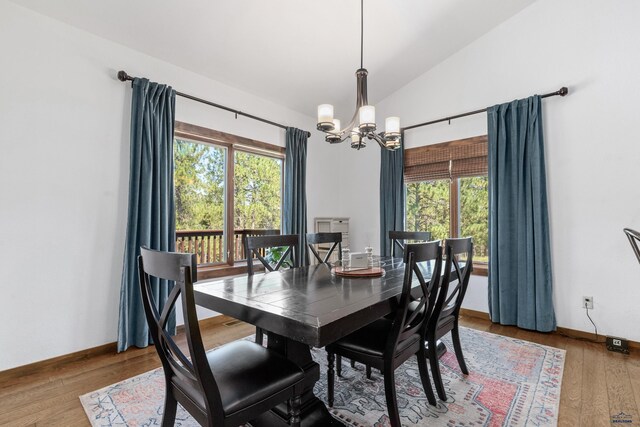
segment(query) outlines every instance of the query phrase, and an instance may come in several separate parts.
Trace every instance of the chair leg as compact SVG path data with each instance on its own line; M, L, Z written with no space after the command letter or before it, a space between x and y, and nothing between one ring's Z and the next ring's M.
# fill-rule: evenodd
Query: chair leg
M457 319L451 332L452 338L455 354L461 370L463 374L467 375L469 374L464 358L461 346L459 334L458 324Z
M327 352L328 369L327 373L328 387L328 394L327 398L329 407L333 407L334 401L334 380L335 382L334 373L334 366L335 354Z
M430 360L431 371L434 382L435 387L439 398L443 401L447 399L442 380L436 346L436 341L435 336L433 340L429 339L428 342L429 349L428 354L429 362Z
M336 355L336 373L338 377L342 377L342 356L340 355Z
M264 333L262 329L258 327L256 327L255 340L255 342L261 345L263 345L263 341Z
M427 366L427 356L426 351L422 350L417 353L417 358L421 380L428 401L430 405L435 406L437 405L436 399L433 391L429 377Z
M295 427L300 427L301 418L300 417L301 398L299 395L292 398L290 402L290 409L289 413L290 417L290 426Z
M173 427L175 422L177 406L177 402L172 393L171 389L171 385L167 384L165 394L165 398L164 411L162 421L162 427Z
M366 378L370 380L371 378L372 373L372 369L371 366L367 365L366 366Z
M401 427L399 412L397 404L397 399L395 383L395 374L393 368L390 366L386 366L384 370L385 370L384 380L385 392L388 413L391 425L391 427Z

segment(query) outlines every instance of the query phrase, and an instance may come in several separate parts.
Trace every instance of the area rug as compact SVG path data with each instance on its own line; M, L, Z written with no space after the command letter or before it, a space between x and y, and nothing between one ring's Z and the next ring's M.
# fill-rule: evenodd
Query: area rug
M461 343L470 374L466 376L460 372L454 352L449 350L441 359L441 370L448 399L434 407L428 404L423 390L415 357L396 370L396 386L402 424L406 426L424 425L429 426L555 426L557 422L565 354L563 350L467 328L461 328ZM157 369L84 395L80 399L92 426L161 426L164 398L164 377L161 369ZM343 360L342 378L336 377L335 402L332 414L347 425L354 427L389 427L382 376L374 371L371 380L366 379L363 366L357 363L355 369L351 367L348 360ZM315 386L315 394L326 403L326 352L321 349L312 349L313 358L320 366L321 378ZM179 405L175 426L186 427L199 426ZM447 348L454 349L449 339L443 338Z

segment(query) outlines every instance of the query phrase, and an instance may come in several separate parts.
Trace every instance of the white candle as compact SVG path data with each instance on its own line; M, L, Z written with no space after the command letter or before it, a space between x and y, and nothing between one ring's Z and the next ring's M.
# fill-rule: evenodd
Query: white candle
M322 104L317 107L318 116L318 123L330 123L333 121L334 109L332 105L328 104Z
M334 128L333 132L335 133L339 133L341 130L341 123L339 119L333 119Z
M400 121L399 117L387 117L385 121L385 132L388 133L400 133Z
M360 125L367 124L367 125L374 124L375 124L375 107L370 105L367 105L360 107L359 112Z

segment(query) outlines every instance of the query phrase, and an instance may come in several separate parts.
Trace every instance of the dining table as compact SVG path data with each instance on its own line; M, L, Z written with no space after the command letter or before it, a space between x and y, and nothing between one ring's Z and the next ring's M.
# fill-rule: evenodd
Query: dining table
M311 347L321 348L341 338L394 311L401 293L405 267L401 258L379 257L378 262L384 273L382 277L350 278L337 276L331 264L321 264L246 276L235 276L226 278L199 281L194 286L196 304L206 308L254 325L267 333L267 347L291 360L303 369L301 426L340 426L344 424L331 416L323 401L314 395L313 387L320 377L319 365L312 359ZM288 408L284 403L250 422L254 427L288 425ZM430 279L434 264L422 263L421 270L426 279ZM420 291L417 280L414 291ZM447 351L439 345L438 352Z

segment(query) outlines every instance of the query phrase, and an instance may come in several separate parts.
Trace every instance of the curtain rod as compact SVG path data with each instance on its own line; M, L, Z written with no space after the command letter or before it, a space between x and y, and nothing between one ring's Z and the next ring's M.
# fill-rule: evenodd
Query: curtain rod
M448 121L459 118L473 115L485 112L488 110L488 106L487 108L481 109L476 110L447 117L435 120L414 125L402 128L403 132L404 131L424 126L426 126L442 122ZM541 98L545 98L558 95L563 97L567 95L569 91L567 87L563 87L558 90L554 92L547 93L540 96Z
M200 98L191 95L176 91L176 95L198 102L217 108L225 110L233 113L237 116L240 115L246 117L265 123L284 129L287 129L287 126L262 118L237 110ZM120 81L124 82L129 81L133 81L134 77L129 76L125 71L122 70L117 73L117 77ZM310 137L311 133L307 131L307 136Z

